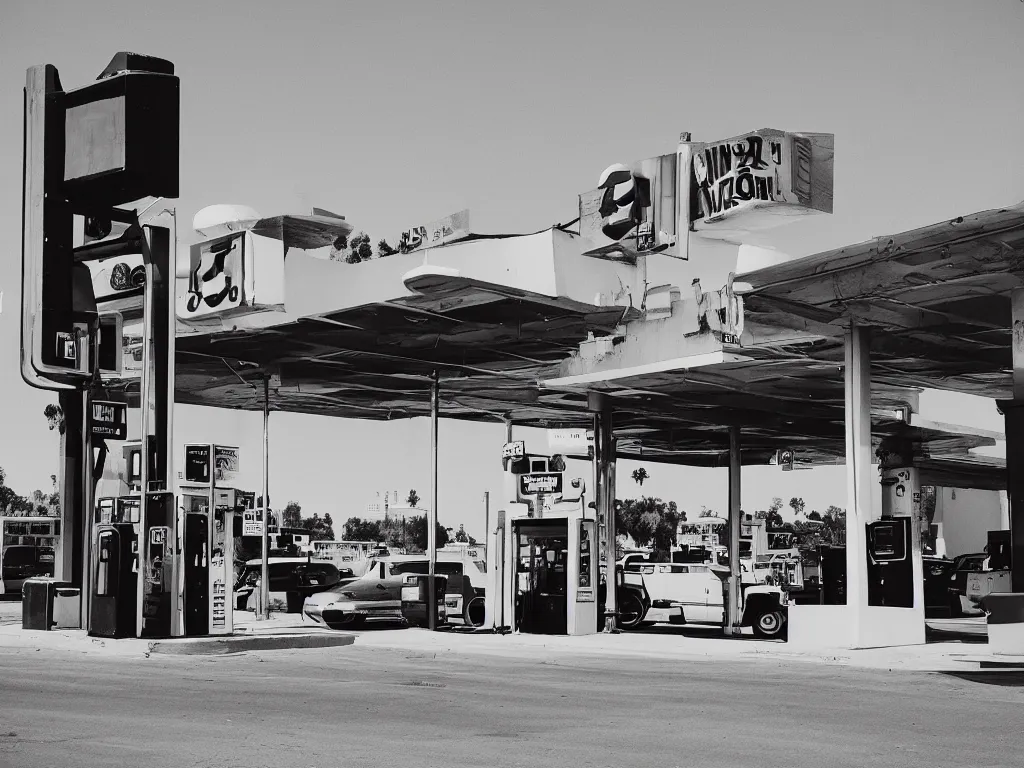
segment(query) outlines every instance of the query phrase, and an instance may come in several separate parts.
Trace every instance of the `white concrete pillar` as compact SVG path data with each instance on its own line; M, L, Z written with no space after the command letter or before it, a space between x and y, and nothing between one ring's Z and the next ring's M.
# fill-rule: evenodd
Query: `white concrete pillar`
M867 605L867 579L865 525L872 520L871 503L875 474L872 466L870 377L870 330L852 324L845 339L845 425L847 504L846 525L847 605L852 608L853 630L859 638L861 607Z

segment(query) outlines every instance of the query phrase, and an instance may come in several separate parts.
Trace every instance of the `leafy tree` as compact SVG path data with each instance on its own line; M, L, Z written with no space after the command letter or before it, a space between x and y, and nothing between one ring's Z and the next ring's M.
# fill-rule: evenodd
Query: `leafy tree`
M407 502L408 506L413 507L417 507L420 497L415 489L411 489L407 497Z
M779 497L774 497L770 506L768 510L769 514L773 512L778 513L783 506L783 500Z
M310 536L310 541L325 540L334 540L335 536L333 528L333 521L330 514L325 514L322 518L316 513L311 517L302 518L300 527L308 531Z
M460 524L459 528L454 537L454 541L462 543L470 543L470 538L464 529L464 525Z
M641 467L632 472L632 478L638 485L642 486L644 480L649 478L649 474L647 472L645 468Z
M392 248L385 239L381 239L377 245L377 254L378 258L381 258L399 253L397 249Z
M779 530L783 528L786 523L777 509L769 509L769 510L765 518L765 530Z
M0 467L0 512L10 509L18 497L15 491L6 485L6 472Z
M282 513L282 527L297 528L302 526L301 507L296 501L289 501Z
M408 545L410 549L418 551L425 551L428 545L427 536L428 531L426 515L416 515L408 518L406 522L407 527ZM437 522L436 533L436 545L439 549L449 543L449 529L444 528L441 524Z
M789 505L793 510L795 515L798 517L804 512L805 507L805 503L803 499L798 497L794 497L789 500Z
M61 406L57 404L48 404L44 409L44 415L47 420L49 430L57 429L60 435L64 435L65 431L65 421L63 412Z
M359 517L351 517L344 523L344 537L346 540L378 542L386 539L382 527L382 521L376 520L365 520Z
M351 264L358 263L369 260L373 257L373 252L369 235L361 231L348 241L350 251L345 257L345 261Z
M821 514L815 510L813 510L807 514L807 520L812 521L821 522L822 518Z
M663 502L660 498L644 497L638 500L616 500L616 527L618 531L629 536L640 547L652 546L657 560L668 560L671 546L676 543L676 536L681 516L675 502ZM685 513L681 518L685 520Z

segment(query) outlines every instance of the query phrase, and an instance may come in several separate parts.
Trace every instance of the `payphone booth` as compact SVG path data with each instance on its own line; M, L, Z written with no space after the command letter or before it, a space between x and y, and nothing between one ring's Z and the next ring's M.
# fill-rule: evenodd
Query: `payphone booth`
M537 634L582 635L596 633L598 626L598 581L597 520L587 514L584 482L577 477L564 489L564 463L561 458L523 455L512 460L511 469L517 477L517 500L488 535L488 586L485 599L485 626L498 630Z

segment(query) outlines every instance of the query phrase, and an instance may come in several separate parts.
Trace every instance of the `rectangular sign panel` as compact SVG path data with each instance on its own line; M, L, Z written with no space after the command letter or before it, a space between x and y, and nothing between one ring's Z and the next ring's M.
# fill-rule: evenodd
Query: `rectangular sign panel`
M262 514L262 510L245 509L243 512L243 517L242 536L263 536Z
M535 495L539 493L561 493L562 489L562 475L558 473L540 473L536 474L524 474L519 477L520 485L520 494L524 496Z
M762 229L789 223L792 216L822 212L831 214L833 207L833 170L834 142L832 134L790 133L772 129L763 129L722 141L707 144L695 151L693 157L693 174L699 211L694 225L697 230L721 231Z
M209 484L211 477L211 446L207 444L185 445L185 481L190 483Z
M593 430L581 429L554 429L548 430L548 447L551 454L561 454L567 456L592 458L593 454L594 440Z
M96 400L91 403L90 421L89 422L90 432L93 437L120 440L127 440L127 405L123 403L103 401Z
M469 223L469 210L463 210L428 224L414 227L402 233L398 241L397 249L401 254L434 247L458 241L465 238L470 234Z
M662 253L677 257L681 255L679 244L679 194L678 153L672 153L626 165L612 166L603 173L599 187L579 196L580 234L587 242L584 253L609 258L633 257L642 253Z
M502 451L502 458L518 458L525 455L525 441L515 441L504 444Z
M219 446L214 446L214 461L215 483L218 485L228 485L234 482L237 478L239 467L239 451L238 447Z

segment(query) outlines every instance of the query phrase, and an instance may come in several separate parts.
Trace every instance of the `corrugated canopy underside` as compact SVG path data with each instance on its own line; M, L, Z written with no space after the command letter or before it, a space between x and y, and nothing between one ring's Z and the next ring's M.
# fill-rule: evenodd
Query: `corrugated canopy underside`
M999 462L966 454L969 448L993 443L991 439L908 428L881 413L912 402L919 387L945 388L998 398L1011 396L1010 291L1023 285L1024 209L1017 207L979 214L797 260L740 277L755 289L745 297L746 322L754 344L727 348L740 359L708 368L651 374L592 385L612 397L620 455L676 463L713 466L726 464L729 424L743 427L744 463L766 463L779 447L793 446L802 462L837 462L844 456L843 332L852 320L872 327L872 372L875 441L903 429L918 444L922 461L994 468ZM177 343L177 401L185 403L262 410L262 372L274 373L271 409L349 418L393 419L429 415L431 373L439 373L442 417L490 421L508 418L523 426L550 427L590 424L585 390L549 390L538 383L557 375L558 366L589 335L610 335L623 317L623 308L553 306L549 301L495 296L492 301L439 312L416 306L417 300L365 306L257 331L180 336Z

